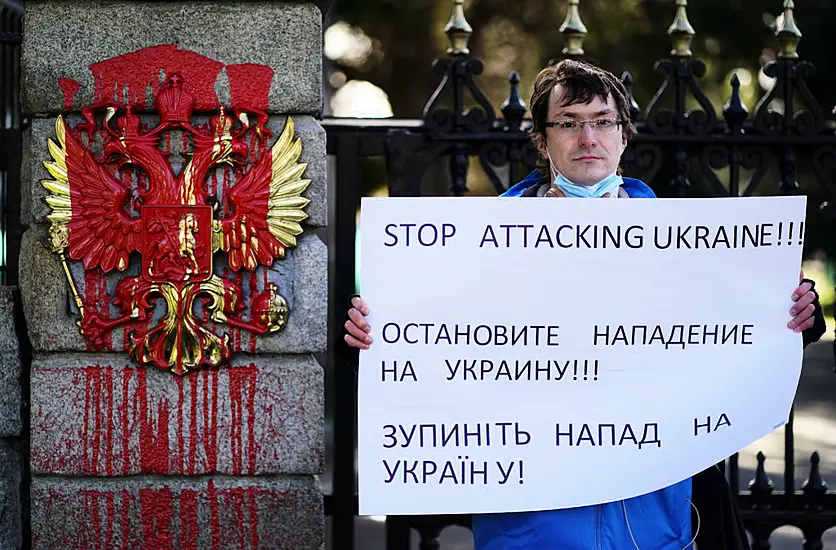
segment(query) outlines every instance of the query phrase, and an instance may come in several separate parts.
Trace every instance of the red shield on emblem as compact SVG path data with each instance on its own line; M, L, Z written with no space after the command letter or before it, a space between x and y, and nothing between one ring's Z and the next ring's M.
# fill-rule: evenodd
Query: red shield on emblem
M179 206L169 205L144 205L141 210L142 224L142 276L147 280L154 283L165 282L179 283L186 282L199 282L209 279L212 274L212 207L202 205Z

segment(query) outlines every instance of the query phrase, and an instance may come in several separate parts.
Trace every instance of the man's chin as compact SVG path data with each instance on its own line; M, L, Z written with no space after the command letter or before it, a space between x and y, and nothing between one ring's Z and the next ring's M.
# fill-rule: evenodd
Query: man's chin
M607 177L607 175L593 175L587 173L583 174L579 174L574 178L566 176L568 180L578 185L585 186L592 186L597 184Z

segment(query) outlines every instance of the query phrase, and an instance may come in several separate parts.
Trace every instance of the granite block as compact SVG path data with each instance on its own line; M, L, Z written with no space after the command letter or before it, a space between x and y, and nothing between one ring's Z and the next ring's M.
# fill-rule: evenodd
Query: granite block
M310 355L258 356L229 368L205 370L179 376L154 368L135 367L124 355L51 354L34 358L31 373L31 466L33 473L84 476L124 476L144 473L166 475L197 475L217 473L233 475L296 474L317 474L323 470L323 437L324 393L323 370Z
M151 107L152 89L176 71L184 76L184 88L196 96L198 109L215 103L249 102L271 113L296 113L319 114L322 102L322 13L315 3L271 2L227 2L215 1L187 2L27 0L24 15L25 31L21 51L22 88L21 99L23 111L38 116L74 110L103 99L133 103L138 111Z
M85 479L33 477L31 490L32 530L32 548L36 550L81 550L107 548L138 548L219 549L230 550L264 548L276 550L319 550L324 548L324 526L322 497L317 483L310 477L277 476L253 478L210 477L198 478L161 478L141 476L127 479Z

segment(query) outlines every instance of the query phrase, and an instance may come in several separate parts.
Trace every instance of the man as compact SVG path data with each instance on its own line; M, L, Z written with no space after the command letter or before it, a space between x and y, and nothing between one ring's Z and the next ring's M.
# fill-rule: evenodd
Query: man
M471 519L476 550L620 550L638 548L642 550L680 550L691 547L696 541L701 550L748 548L748 543L723 475L718 468L710 468L697 476L651 493L622 501L571 509L530 512L474 515ZM575 197L620 198L654 198L653 190L640 181L620 176L619 163L628 141L635 131L629 119L628 101L625 88L614 75L589 65L574 61L564 61L540 72L535 80L530 104L533 122L532 137L541 157L538 169L508 191L503 196L569 198ZM813 284L802 275L799 286L792 290L788 329L804 333L804 344L818 340L825 331L823 316ZM362 299L353 296L346 323L345 343L354 348L367 349L372 344L365 316L370 312Z

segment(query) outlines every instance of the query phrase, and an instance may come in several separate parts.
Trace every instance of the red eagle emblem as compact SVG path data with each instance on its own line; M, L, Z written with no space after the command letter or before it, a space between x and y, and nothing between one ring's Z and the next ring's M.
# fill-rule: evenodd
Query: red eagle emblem
M120 326L129 326L127 350L138 362L181 374L205 366L217 367L230 359L229 334L217 335L206 327L207 320L262 335L283 329L289 315L288 304L273 282L265 283L263 291L250 297L245 308L241 285L234 278L216 275L212 261L215 253L227 253L226 263L233 274L271 265L285 257L286 247L295 247L309 199L301 196L311 181L302 177L307 165L299 162L302 141L294 138L294 123L289 117L280 137L267 149L270 132L265 126L268 115L254 108L219 109L205 124L191 124L195 98L183 89L181 76L174 73L154 99L160 123L150 129L131 108L105 101L82 110L85 122L71 129L63 117L56 119L56 142L49 140L50 161L43 162L53 179L41 182L49 193L52 246L61 259L81 317L77 324L91 349L102 349L111 331ZM85 307L74 281L67 260L81 261L85 270L126 272L115 288L113 303L121 315L110 317ZM163 142L182 138L184 162L176 173ZM210 185L211 173L224 168L234 171L236 182L227 188ZM96 154L91 150L96 134L101 138L101 152ZM126 170L135 172L135 178L122 177ZM156 311L160 299L165 305L165 312Z

